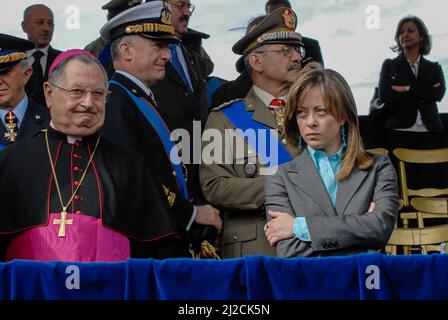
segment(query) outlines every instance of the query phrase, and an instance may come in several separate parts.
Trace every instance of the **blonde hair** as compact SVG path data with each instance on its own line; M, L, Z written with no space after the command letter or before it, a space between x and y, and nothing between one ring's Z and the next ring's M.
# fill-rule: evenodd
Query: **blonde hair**
M340 171L337 177L338 180L342 180L348 177L355 167L359 169L366 169L372 166L374 162L374 157L368 154L364 148L359 129L356 105L353 95L345 79L338 73L330 69L323 69L314 65L304 69L299 77L292 86L289 92L284 124L285 132L285 137L289 146L299 155L303 150L298 148L297 143L299 139L300 131L297 123L296 114L298 106L301 104L305 96L310 92L312 88L317 87L321 90L324 103L329 113L339 121L345 121L344 125L346 132L347 147L342 157L342 162Z

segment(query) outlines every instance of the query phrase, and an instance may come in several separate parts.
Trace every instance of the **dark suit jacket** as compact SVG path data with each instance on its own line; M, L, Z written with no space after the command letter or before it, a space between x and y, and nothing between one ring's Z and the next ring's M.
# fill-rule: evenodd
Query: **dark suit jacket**
M31 100L29 100L27 108L24 117L21 122L16 140L16 142L22 141L30 138L34 136L38 135L41 130L47 128L50 120L50 116L48 108L42 106L38 104ZM5 137L5 133L7 132L6 128L2 123L0 126L0 144L8 145L8 142Z
M393 230L398 213L398 191L397 176L391 162L387 156L375 155L375 163L367 170L354 169L349 177L339 182L337 192L335 209L333 206L325 186L307 149L293 160L280 166L277 173L266 177L265 191L266 195L265 205L267 210L285 212L295 217L305 217L310 236L312 242L306 242L294 237L282 240L277 243L277 256L285 257L343 255L365 252L369 249L381 249L386 245ZM371 202L375 203L375 209L371 212L367 212Z
M385 60L382 66L379 84L379 96L382 102L386 103L384 112L388 113L386 125L387 128L407 128L411 126L415 123L417 115L417 111L420 111L423 122L429 131L442 133L443 129L436 102L441 101L446 90L444 76L441 67L438 63L431 62L421 56L417 78L413 73L411 68L404 55L400 54L397 58ZM392 90L392 85L409 85L411 89L407 92L401 93ZM438 83L441 84L437 87L433 86Z
M28 82L26 86L26 91L29 97L36 102L46 107L46 103L43 91L43 82L42 84L39 91L35 91L33 85L34 82L37 81L36 77L37 75L33 73L33 74ZM44 82L48 80L48 77L49 69L52 63L55 59L62 51L57 50L53 48L50 45L48 52L46 67L43 80Z
M202 141L193 141L193 121L201 121L201 133L208 115L208 110L205 66L203 60L197 53L192 50L182 46L184 56L186 60L191 81L193 88L193 94L190 93L171 63L166 63L166 74L163 80L151 87L158 105L160 111L165 117L170 130L183 129L187 130L191 138L190 143L190 154L193 159L193 142L199 146ZM198 178L198 165L187 164L188 178L187 182L190 193L195 199L200 198L200 190ZM200 153L200 146L196 150ZM184 142L183 147L187 146Z
M251 79L245 67L240 66L242 59L237 61L237 69L242 70L241 73L235 80L223 83L215 92L212 97L211 109L219 106L224 103L235 99L244 98L248 93L253 84ZM302 37L302 41L304 45L306 53L305 57L303 60L303 64L313 61L319 62L323 66L324 64L320 47L319 42L311 38Z
M193 213L193 205L183 197L178 187L169 158L157 133L153 127L148 122L129 95L119 86L111 84L109 89L111 92L106 105L106 112L105 121L102 131L102 135L114 143L125 147L144 156L147 164L158 180L158 182L168 188L170 192L175 193L175 200L171 208L172 220L177 226L180 234L185 229ZM137 96L148 100L151 104L155 105L154 101L137 85L122 74L116 73L111 78L123 85Z

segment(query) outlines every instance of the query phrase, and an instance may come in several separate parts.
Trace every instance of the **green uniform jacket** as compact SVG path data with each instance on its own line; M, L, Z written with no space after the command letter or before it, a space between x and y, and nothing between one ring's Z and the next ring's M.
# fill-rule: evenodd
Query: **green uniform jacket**
M260 254L275 256L275 248L270 247L263 230L265 219L264 203L265 199L264 188L265 177L260 175L260 168L262 168L255 150L251 147L241 135L236 134L236 143L231 143L232 139L228 133L226 137L225 130L232 132L236 128L221 110L236 101L232 101L214 109L210 114L205 127L206 138L208 129L214 129L220 132L222 148L216 148L219 154L213 158L210 154L211 142L204 142L202 163L200 167L200 184L206 200L224 211L224 226L222 244L222 252L223 258L229 258ZM244 100L247 112L253 113L252 119L261 123L272 129L277 129L277 122L275 117L266 106L251 89ZM256 163L257 171L254 176L246 175L245 168L246 163ZM214 158L218 162L210 164ZM245 148L237 148L238 144Z

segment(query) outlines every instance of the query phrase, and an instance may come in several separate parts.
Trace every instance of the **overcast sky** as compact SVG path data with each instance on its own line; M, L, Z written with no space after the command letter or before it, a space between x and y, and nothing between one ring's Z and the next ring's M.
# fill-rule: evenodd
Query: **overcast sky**
M428 59L441 63L446 75L448 71L448 28L446 24L446 14L448 10L448 1L440 0L292 0L293 9L299 16L298 31L304 35L319 40L324 58L325 66L341 73L350 84L356 98L360 114L367 114L369 101L373 93L373 88L377 83L382 61L396 55L388 48L394 44L393 38L397 22L405 15L410 14L416 15L423 19L433 37L433 49ZM204 44L205 48L215 63L214 75L231 80L237 76L234 64L238 57L232 53L231 47L244 33L244 29L250 18L263 14L266 0L192 0L196 7L189 26L212 35ZM56 27L52 45L60 50L83 47L98 36L99 29L106 21L106 12L99 8L108 0L40 0L54 11ZM0 14L2 32L25 38L20 26L23 10L26 6L39 2L27 0L12 0ZM439 104L440 112L448 112L448 97Z

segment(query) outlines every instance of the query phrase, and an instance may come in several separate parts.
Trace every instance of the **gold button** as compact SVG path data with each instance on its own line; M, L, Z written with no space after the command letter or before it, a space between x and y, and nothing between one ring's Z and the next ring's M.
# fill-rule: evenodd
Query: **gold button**
M173 171L173 176L177 177L175 176L177 175L175 171Z

